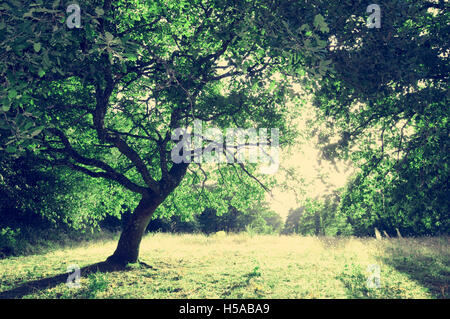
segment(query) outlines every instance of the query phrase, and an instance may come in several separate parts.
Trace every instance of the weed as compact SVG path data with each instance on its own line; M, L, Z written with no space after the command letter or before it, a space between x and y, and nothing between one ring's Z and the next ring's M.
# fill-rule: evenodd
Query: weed
M102 273L93 273L88 275L87 279L88 281L87 285L81 295L86 298L88 299L92 299L98 297L99 294L106 291L108 287L108 277L106 274Z

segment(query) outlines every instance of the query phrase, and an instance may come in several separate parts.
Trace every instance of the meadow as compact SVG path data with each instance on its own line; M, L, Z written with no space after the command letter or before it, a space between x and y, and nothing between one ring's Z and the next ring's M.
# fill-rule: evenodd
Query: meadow
M172 298L217 298L221 299L232 298L335 298L344 299L353 298L426 299L449 298L450 258L449 237L409 238L385 238L378 240L371 238L341 237L341 238L241 234L227 234L220 232L214 235L150 233L144 237L141 245L140 260L147 265L131 264L123 271L85 272L84 267L103 261L113 252L117 242L111 239L73 245L34 255L10 257L0 260L0 298ZM70 288L66 283L68 265L77 264L81 269L80 288ZM378 284L371 287L368 283L374 275L373 271L378 268L380 272Z

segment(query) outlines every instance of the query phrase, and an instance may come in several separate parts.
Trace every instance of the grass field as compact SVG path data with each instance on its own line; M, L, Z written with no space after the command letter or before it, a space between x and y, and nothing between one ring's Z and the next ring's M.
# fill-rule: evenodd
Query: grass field
M97 272L83 273L83 267L102 261L113 252L117 241L110 240L66 248L39 255L16 257L0 260L0 297L15 298L386 298L449 298L450 256L449 237L405 239L337 238L239 234L206 236L194 235L149 234L143 240L141 247L141 260L148 266L130 265L126 271ZM69 288L66 284L67 266L76 263L81 269L80 288ZM368 288L367 281L377 266L380 270L379 287Z

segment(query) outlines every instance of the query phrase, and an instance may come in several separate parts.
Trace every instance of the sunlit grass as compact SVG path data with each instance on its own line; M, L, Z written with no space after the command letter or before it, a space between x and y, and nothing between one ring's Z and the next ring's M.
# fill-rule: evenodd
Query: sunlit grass
M68 288L64 282L50 289L36 290L24 298L449 298L448 285L450 273L450 253L448 248L449 238L389 239L327 238L238 234L209 236L194 234L177 235L165 234L149 234L143 240L141 247L141 259L152 268L131 267L127 271L81 275L81 288ZM56 250L48 254L11 258L0 261L0 291L8 290L30 281L64 273L70 264L77 264L81 267L105 260L114 250L117 241L104 241L71 249ZM371 265L379 265L380 271L380 288L368 288L366 282L370 274L366 268Z

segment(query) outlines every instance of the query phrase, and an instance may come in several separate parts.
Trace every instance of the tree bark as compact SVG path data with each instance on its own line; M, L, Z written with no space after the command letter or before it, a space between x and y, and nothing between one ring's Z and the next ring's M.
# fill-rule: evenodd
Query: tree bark
M106 261L112 263L124 265L131 263L138 263L139 249L141 240L153 214L157 208L179 184L185 175L189 163L181 163L179 164L173 164L169 172L167 172L167 176L162 178L163 179L159 182L166 187L161 187L161 192L155 193L151 188L146 192L142 193L142 197L138 205L134 211L121 234L116 250Z
M320 212L316 212L315 215L315 236L319 236L321 233L321 223Z
M106 260L109 262L125 265L129 263L138 263L139 249L142 237L144 234L145 230L148 225L153 214L162 201L158 198L151 198L143 196L122 232L116 249L114 253Z

